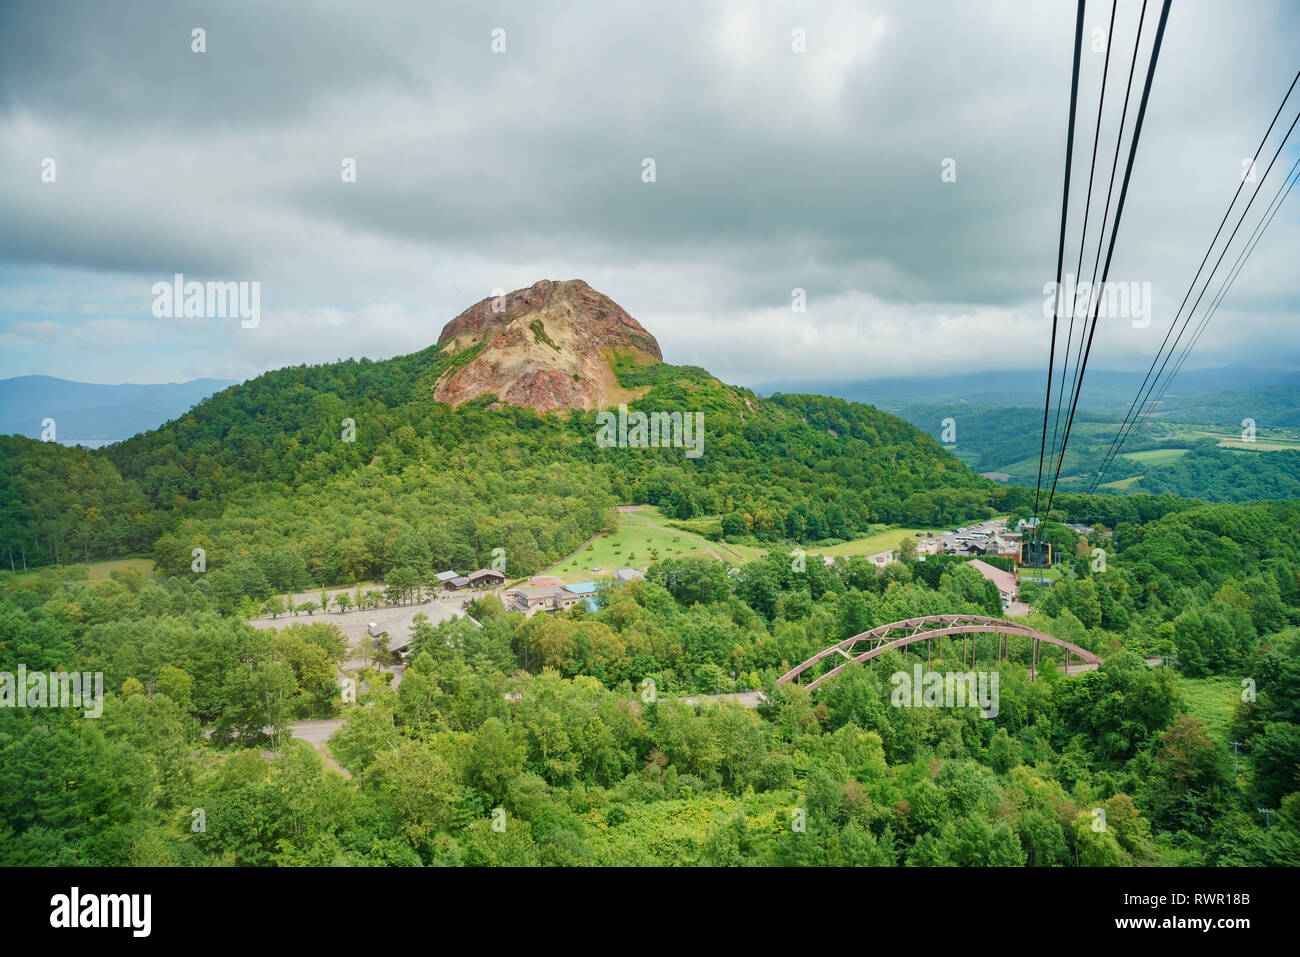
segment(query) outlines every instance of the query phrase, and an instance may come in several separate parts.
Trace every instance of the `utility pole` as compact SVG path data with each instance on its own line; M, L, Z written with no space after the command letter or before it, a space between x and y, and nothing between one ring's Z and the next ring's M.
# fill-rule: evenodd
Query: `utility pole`
M1233 741L1228 743L1233 746L1234 752L1234 777L1237 777L1238 759L1238 748L1241 743Z

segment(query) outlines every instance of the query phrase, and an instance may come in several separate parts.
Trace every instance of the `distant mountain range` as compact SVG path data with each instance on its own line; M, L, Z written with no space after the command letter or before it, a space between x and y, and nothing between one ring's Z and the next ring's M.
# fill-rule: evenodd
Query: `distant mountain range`
M0 433L41 438L43 418L55 419L59 443L97 447L155 429L237 381L204 377L179 383L110 385L79 382L39 374L0 379ZM959 405L985 408L1042 408L1044 379L1040 371L986 370L946 376L886 378L845 382L761 384L753 390L762 395L811 393L867 403L929 430L936 407ZM1270 399L1273 425L1300 425L1294 397L1300 393L1300 370L1268 367L1226 367L1179 373L1178 388L1164 397L1160 417L1185 422L1237 421L1245 414L1261 420L1261 397ZM1104 416L1123 415L1142 380L1142 374L1099 370L1088 374L1079 408L1081 413ZM540 295L561 305L557 334L568 331L576 311L567 298L587 296L603 307L608 301L581 283L544 283L512 295L509 312L527 312L536 324L539 306L524 297ZM548 407L530 393L540 392L534 371L527 382L474 382L460 394L437 396L454 404L478 392L498 391L527 406ZM596 377L566 370L552 377L591 391ZM632 320L631 332L645 339L620 344L654 353L654 339ZM530 337L546 343L548 327L541 323ZM549 403L553 405L599 406L584 396L585 401ZM473 363L451 382L456 384L477 366ZM505 315L501 324L519 325L517 316ZM467 341L460 347L467 351L479 342ZM560 343L549 343L561 356Z
M180 383L107 385L79 382L43 375L27 375L0 380L0 434L17 434L32 438L41 438L43 419L55 419L56 438L61 444L94 447L122 440L157 427L179 416L206 398L236 383L232 380L202 378Z
M929 377L920 376L817 383L766 383L752 387L762 396L777 393L814 393L867 403L894 413L911 406L929 406L951 403L988 407L1043 407L1046 378L1042 370L1002 370L990 369ZM1300 369L1284 367L1256 367L1235 366L1180 372L1173 388L1166 396L1161 408L1184 404L1194 397L1202 401L1208 394L1261 388L1272 385L1300 386ZM1109 415L1125 413L1143 380L1144 373L1090 370L1086 375L1079 403L1080 411ZM1053 386L1054 397L1060 380L1059 371Z

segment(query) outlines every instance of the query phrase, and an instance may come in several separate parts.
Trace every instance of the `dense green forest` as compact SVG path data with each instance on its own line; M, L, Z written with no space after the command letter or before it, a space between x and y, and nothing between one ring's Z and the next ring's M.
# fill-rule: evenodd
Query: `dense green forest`
M483 565L494 547L507 548L513 574L528 574L577 547L608 521L607 506L630 501L656 505L674 519L742 511L757 517L757 533L771 540L847 538L880 522L949 520L993 514L998 492L904 422L866 406L813 396L781 396L766 400L718 382L702 370L664 365L619 367L623 386L650 390L633 408L703 410L707 454L687 460L680 449L600 449L594 413L545 416L484 398L454 410L431 399L431 385L454 360L430 350L382 362L356 361L279 370L213 396L173 423L100 452L72 450L16 437L5 438L1 522L5 558L27 567L149 550L166 575L188 572L193 547L206 549L208 570L266 582L272 592L372 578L408 563L413 548L438 568Z
M358 361L278 370L213 396L179 419L109 449L87 452L14 436L0 439L0 560L17 570L66 561L148 554L164 575L193 575L229 611L245 595L257 601L288 591L374 579L403 568L425 582L437 569L483 567L495 548L506 548L511 576L528 575L572 551L611 521L608 506L627 503L653 504L677 520L713 515L725 529L742 525L761 542L822 543L849 539L885 522L930 526L1029 510L1033 491L981 480L932 440L898 419L865 405L811 395L756 396L689 367L619 365L622 385L650 391L631 408L700 410L705 413L706 454L691 460L674 448L599 448L594 413L544 414L483 399L453 409L429 398L432 383L454 360L431 349L383 362ZM1114 524L1144 520L1193 504L1173 496L1058 496L1056 515ZM193 549L206 552L205 574L191 572Z
M0 861L6 864L974 864L1293 864L1300 860L1300 733L1294 709L1300 690L1300 503L1198 506L1082 541L1061 585L1046 592L1030 623L1106 656L1101 669L1067 678L1048 668L1030 682L1026 645L1001 666L1000 711L988 720L972 708L891 708L889 674L915 661L893 651L872 671L855 665L819 693L773 683L786 664L874 624L931 612L996 612L997 600L974 570L949 561L937 577L913 560L878 573L865 561L809 562L802 573L775 555L727 573L715 562L679 560L653 565L647 581L602 592L600 609L526 618L487 597L472 609L482 628L462 620L420 629L415 657L395 691L371 671L358 704L343 706L332 679L341 639L327 619L260 631L221 613L203 589L178 576L159 583L129 572L93 586L56 571L0 583L1 665L103 671L110 692L101 721L68 709L0 711ZM705 675L732 672L766 690L771 703L755 712L731 704L691 707L670 699ZM337 713L346 721L331 747L347 778L284 729L295 716ZM1189 705L1215 679L1239 702L1206 716ZM961 644L940 649L935 669L960 668ZM1093 572L1090 548L1108 548L1106 572ZM1241 741L1242 771L1234 781L1229 740ZM1172 656L1177 668L1148 667L1151 656ZM994 657L991 637L976 649L983 662ZM1277 810L1266 830L1256 807Z

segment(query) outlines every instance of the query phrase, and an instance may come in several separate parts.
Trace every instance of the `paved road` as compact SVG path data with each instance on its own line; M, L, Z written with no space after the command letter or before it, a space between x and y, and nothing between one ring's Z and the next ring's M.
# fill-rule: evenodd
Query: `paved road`
M326 765L338 771L346 778L351 778L352 774L338 763L328 748L328 741L340 730L344 719L320 719L296 722L290 726L292 737L310 743L317 751Z
M678 697L665 700L674 700L685 704L694 705L706 702L731 701L748 708L756 708L765 701L761 692L755 690L717 695L701 695Z
M321 746L327 743L342 726L343 719L330 719L310 720L293 723L290 727L292 737L305 741L315 746Z

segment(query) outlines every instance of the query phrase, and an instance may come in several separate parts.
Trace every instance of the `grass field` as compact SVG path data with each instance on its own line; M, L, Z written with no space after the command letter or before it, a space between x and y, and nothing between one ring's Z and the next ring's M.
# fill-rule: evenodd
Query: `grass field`
M80 577L72 573L79 569L84 569L86 573L85 579L92 583L108 580L112 572L132 567L137 569L146 579L155 573L153 562L149 559L135 558L128 558L65 566L46 566L32 569L27 572L18 572L14 577L20 580L33 578L58 571L72 575L74 579Z
M1185 455L1189 450L1185 448L1175 449L1156 449L1126 453L1122 456L1145 465L1157 466L1170 464Z
M833 546L810 548L809 552L834 557L868 556L896 548L904 538L919 542L924 539L924 532L939 532L948 530L943 528L884 527L872 535ZM919 531L921 536L917 537Z
M1237 450L1260 452L1300 449L1300 444L1286 442L1274 440L1258 439L1254 442L1244 442L1239 440L1225 439L1218 442L1218 447Z
M1236 708L1241 701L1242 688L1239 678L1220 676L1211 678L1182 678L1179 687L1185 700L1187 713L1205 720L1210 734L1218 743L1226 743L1228 739L1228 727Z
M146 579L155 573L153 562L148 559L121 559L98 562L87 565L89 582L96 582L109 579L112 572L132 567L137 569Z
M1207 437L1218 440L1218 447L1249 451L1270 451L1294 449L1300 449L1300 438L1293 434L1293 430L1287 429L1280 435L1257 434L1254 442L1242 442L1241 431L1197 430L1187 432L1188 436L1200 439Z
M669 527L659 510L652 506L642 506L638 511L619 512L618 525L613 533L600 535L574 553L542 571L539 575L555 576L568 583L586 581L609 573L618 568L632 567L643 570L657 558L714 557L736 564L744 563L765 550L706 541L697 535Z
M657 507L643 506L636 511L620 512L614 533L599 536L573 554L541 571L537 575L554 576L567 583L579 582L610 574L616 568L633 567L643 570L655 559L654 548L658 558L711 557L736 565L752 561L771 551L771 547L708 541L690 532L670 527ZM832 546L808 548L809 553L834 557L867 556L895 548L905 538L917 541L916 532L945 530L940 528L925 529L884 526L869 536Z
M1110 488L1120 490L1127 490L1144 476L1138 475L1100 485L1099 488Z
M1055 567L1049 568L1034 568L1016 567L1018 581L1027 578L1048 578L1059 581L1063 576L1061 570Z

